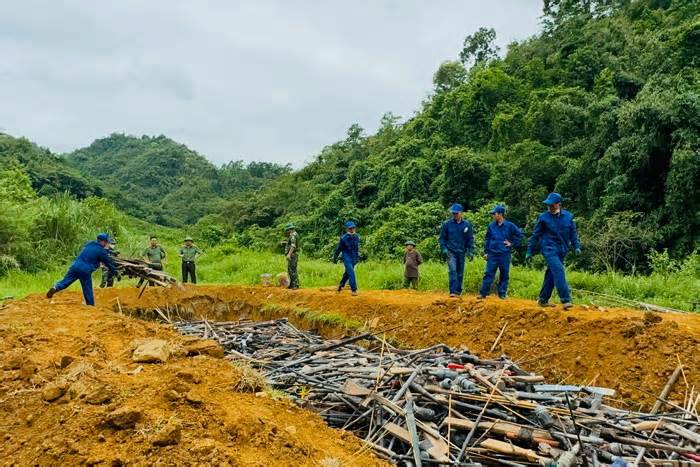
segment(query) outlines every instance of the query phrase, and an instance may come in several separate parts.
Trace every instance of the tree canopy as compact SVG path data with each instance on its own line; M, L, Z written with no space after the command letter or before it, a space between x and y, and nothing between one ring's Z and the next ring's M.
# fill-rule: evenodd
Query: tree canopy
M444 207L457 201L474 211L470 216L488 221L479 211L497 200L507 203L510 217L529 231L547 192L555 190L564 195L566 207L577 215L585 241L605 232L580 261L581 266L626 269L644 268L650 249L666 249L679 258L697 249L700 226L698 182L700 178L700 46L700 3L677 0L549 0L544 3L544 29L538 36L511 45L501 58L494 46L495 31L483 28L467 36L458 60L445 60L434 75L434 93L425 100L421 109L404 123L390 115L383 118L378 132L369 135L354 124L345 139L324 148L314 162L297 172L285 174L246 198L235 197L224 210L223 220L236 232L256 226L256 233L276 238L272 231L291 219L300 227L307 251L326 254L347 217L358 221L373 254L389 256L401 236L428 236L437 234L436 201ZM644 238L632 249L625 236ZM599 243L610 238L610 246Z
M65 156L67 162L89 178L98 181L104 188L105 196L127 213L161 225L178 226L195 223L205 215L220 211L225 198L232 195L260 188L269 180L289 171L288 167L265 162L254 162L246 165L242 161L230 162L219 169L198 153L164 136L151 137L147 136L137 137L120 134L113 134L108 137L96 140L89 147L78 150Z

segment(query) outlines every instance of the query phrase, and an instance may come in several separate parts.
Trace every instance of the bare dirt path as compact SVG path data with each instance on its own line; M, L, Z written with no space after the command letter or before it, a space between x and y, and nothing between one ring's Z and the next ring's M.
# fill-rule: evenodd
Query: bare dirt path
M671 398L681 403L688 392L700 390L700 314L675 314L645 313L637 310L617 309L601 310L577 306L569 312L560 308L541 309L532 301L513 299L502 301L494 297L481 301L469 297L451 299L442 294L407 291L363 291L355 298L348 293L338 294L332 289L306 289L291 291L276 288L201 286L178 291L150 290L139 300L136 291L107 291L100 299L114 302L118 294L124 306L146 307L167 304L202 295L213 297L224 303L241 303L261 307L272 304L293 309L303 308L340 315L348 319L371 323L377 328L396 328L388 334L404 346L421 347L443 342L454 347L462 345L478 355L497 356L504 353L521 362L523 368L546 375L548 381L605 386L618 390L620 402L630 408L637 408L640 402L648 408L680 361L685 369ZM491 347L505 325L505 329L493 352Z

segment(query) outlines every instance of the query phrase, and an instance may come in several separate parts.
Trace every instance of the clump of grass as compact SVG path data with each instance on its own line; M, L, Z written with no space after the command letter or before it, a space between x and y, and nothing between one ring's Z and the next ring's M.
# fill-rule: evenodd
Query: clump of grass
M232 386L233 390L238 392L253 393L264 391L270 389L263 375L248 363L243 361L233 361L232 363L237 377Z
M355 320L350 319L340 314L329 312L320 312L306 308L296 307L290 310L299 318L306 320L311 324L332 326L337 327L341 327L345 329L357 329L361 327L361 323Z
M275 389L268 387L262 392L266 395L271 399L274 400L278 401L283 400L289 400L290 398L288 394L283 391Z

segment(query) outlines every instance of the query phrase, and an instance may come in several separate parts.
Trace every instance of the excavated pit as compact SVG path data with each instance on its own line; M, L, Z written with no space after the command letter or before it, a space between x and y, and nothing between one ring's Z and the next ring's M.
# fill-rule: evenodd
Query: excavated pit
M242 300L225 301L215 296L207 295L196 295L177 302L155 307L133 307L118 305L113 306L114 311L142 319L166 322L199 320L218 321L237 321L241 320L262 321L285 318L298 328L318 335L326 339L337 339L354 332L364 325L369 326L373 323L362 323L351 320L346 320L336 314L317 312L301 307L280 306L273 304L261 305Z
M180 289L149 289L140 298L137 289L98 290L98 301L132 310L173 309L176 304L208 317L276 317L287 316L302 328L316 330L326 337L336 337L365 324L371 329L385 329L388 338L406 348L423 348L440 341L454 348L465 347L477 355L489 358L507 355L529 370L545 376L548 381L569 384L595 385L613 388L619 393L615 403L630 409L650 409L674 370L682 363L683 374L668 398L674 403L683 406L700 387L700 314L643 313L638 310L577 306L566 312L560 308L541 309L532 301L515 299L478 301L470 297L451 299L440 293L403 291L363 291L357 298L328 289L304 289L292 291L270 287L224 286L199 286Z
M191 335L197 334L193 327L186 322L197 323L203 331L199 337L211 338L213 333L221 343L231 343L230 337L222 338L216 334L214 327L220 333L224 332L227 326L234 328L241 326L247 327L248 335L252 335L257 323L281 323L282 327L287 320L297 328L324 338L314 341L316 346L327 346L329 342L334 342L374 328L374 333L385 335L378 327L380 321L376 318L360 322L338 313L315 311L298 303L281 305L271 300L264 304L244 299L224 300L220 296L202 295L192 295L176 302L154 307L125 307L120 304L117 311L141 318L176 324L177 329ZM307 366L301 371L280 380L274 376L280 367L272 367L261 365L257 366L266 375L268 382L277 388L281 388L300 405L321 414L331 427L339 428L354 425L353 430L361 438L372 439L373 434L382 439L381 431L376 426L390 425L396 427L395 422L402 418L397 416L384 418L380 415L376 420L372 419L367 426L358 424L351 418L364 403L359 395L372 392L372 378L378 382L384 377L379 370L376 375L362 380L362 376L344 376L342 387L356 393L344 393L335 385L334 393L326 388L322 382L312 377L304 382L304 371L318 371ZM559 410L558 415L563 416L567 414L562 391L553 395L538 391L537 386L531 383L514 383L509 391L519 388L519 397L525 398L523 404L530 404L517 420L504 410L510 410L506 399L504 406L496 404L498 408L488 409L486 419L508 423L528 421L535 427L539 427L537 419L533 415L538 404L550 404L550 410L554 411ZM435 406L427 407L415 405L416 414L428 413L427 419L424 415L419 418L423 424L431 423L435 433L441 430L443 437L432 437L426 434L427 445L421 445L422 455L426 461L438 462L445 452L452 452L452 456L459 451L458 447L466 438L466 433L450 432L444 433L446 412L434 419L436 413ZM474 381L485 384L498 384L500 380L496 379L496 368L502 371L512 371L510 378L536 378L536 375L527 373L511 360L503 356L498 360L482 360L472 355L463 346L463 351L453 351L445 346L445 350L436 351L437 359L443 359L439 365L444 365L451 359L450 363L459 365L469 361L482 366L478 370L488 377L485 383L478 378ZM446 370L442 368L432 369L433 373L413 369L415 374L424 374L429 380L432 376L431 395L424 394L423 404L428 401L436 402L435 396L450 394L465 408L474 403L473 394L463 394L453 381L435 379L434 375ZM374 444L375 453L393 462L410 463L411 448L409 440L397 437L397 442ZM411 350L394 349L395 340L391 343L379 339L373 342L371 337L366 339L364 347L353 347L360 356L374 355L375 360L381 361L379 352L395 350L405 354ZM588 387L573 391L574 407L585 410L595 404L596 391L606 392L605 388ZM662 319L654 315L646 315L641 323L631 326L624 331L623 335L633 328L635 330L628 338L644 333L646 329L659 323ZM346 402L351 408L355 407L353 414L331 411ZM478 460L487 465L495 464L499 457L480 456L477 451ZM239 359L246 356L235 350L229 350L232 358ZM413 388L411 381L395 381L417 391L423 387ZM392 447L399 446L398 454L390 455L386 446ZM629 446L627 456L635 453L634 448ZM384 407L391 414L391 404ZM465 388L474 383L466 380ZM376 344L378 340L382 342L381 350ZM439 426L432 422L443 420ZM392 428L400 433L402 428ZM286 368L284 359L281 368ZM448 390L441 392L440 386ZM228 324L217 325L220 321ZM432 365L426 361L422 365ZM617 410L610 407L611 413ZM606 450L599 454L608 454ZM329 365L333 367L332 358ZM375 424L374 433L371 427ZM465 398L459 402L460 396ZM301 377L302 382L296 381ZM313 336L306 338L312 340ZM443 461L448 461L446 456Z

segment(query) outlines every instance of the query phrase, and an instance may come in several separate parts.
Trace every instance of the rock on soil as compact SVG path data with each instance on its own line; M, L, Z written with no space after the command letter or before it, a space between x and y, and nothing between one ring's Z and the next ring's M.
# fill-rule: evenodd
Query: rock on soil
M139 410L127 407L121 407L108 414L105 423L108 426L120 430L134 428L137 422L141 420L143 414Z
M198 384L201 382L201 377L198 375L192 372L188 371L178 371L176 374L177 377L189 383Z
M176 422L170 422L157 434L152 442L156 446L165 446L174 445L179 443L181 438L181 427L180 423Z
M58 399L66 393L68 386L64 383L50 383L44 387L41 394L44 401L50 402L54 401Z
M59 363L60 368L65 369L63 368L67 368L74 360L74 357L68 355L64 355L61 359Z
M185 396L185 398L190 404L195 405L199 405L203 403L203 397L197 393L192 391L189 391Z
M167 342L160 339L148 339L146 340L140 340L136 341L136 347L132 355L132 361L140 363L164 363L170 358L170 350Z
M190 451L197 455L203 456L211 453L215 449L216 445L214 440L209 438L205 438L203 439L195 440L190 448Z
M203 355L207 355L216 358L224 358L224 351L220 344L216 341L207 339L208 340L202 340L199 339L185 343L185 348L188 356Z
M97 405L107 403L112 399L112 395L108 389L104 386L99 386L85 395L84 401L89 404Z

